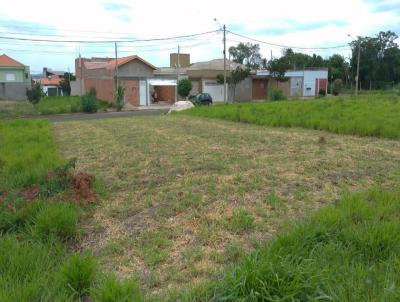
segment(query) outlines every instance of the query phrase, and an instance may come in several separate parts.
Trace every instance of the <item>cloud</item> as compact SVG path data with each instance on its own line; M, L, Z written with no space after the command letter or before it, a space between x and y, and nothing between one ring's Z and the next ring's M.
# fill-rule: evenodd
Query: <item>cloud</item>
M382 0L378 1L374 0L364 0L365 2L368 6L371 12L378 13L400 13L400 4L398 0Z
M126 3L116 2L106 2L102 3L103 8L106 10L116 11L130 9L131 7L130 5Z

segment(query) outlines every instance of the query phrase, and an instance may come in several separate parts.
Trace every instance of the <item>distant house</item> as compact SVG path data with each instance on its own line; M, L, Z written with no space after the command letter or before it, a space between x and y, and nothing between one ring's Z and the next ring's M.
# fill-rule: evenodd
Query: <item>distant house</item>
M77 58L75 61L76 81L71 81L71 95L82 95L88 92L92 88L96 89L97 97L103 101L113 102L114 98L114 92L116 87L117 73L118 68L118 84L125 87L125 102L133 106L144 106L148 105L149 96L148 91L148 79L153 78L153 71L157 68L135 54L131 56L118 58L117 60L109 58Z
M21 100L26 100L26 90L31 88L31 80L29 67L4 54L0 56L0 99Z
M281 82L278 81L270 75L269 71L265 70L257 70L255 75L253 75L252 88L252 99L265 99L268 94L268 89L278 88L282 90L285 96L290 97L313 97L318 96L319 93L323 91L327 94L328 76L328 68L309 68L302 70L290 70L285 73L285 77L287 77L287 81Z
M60 83L64 80L64 76L65 72L63 71L54 71L44 66L42 76L40 79L36 80L41 84L43 92L48 96L63 96L63 92Z
M216 76L224 73L224 59L214 59L214 60L190 63L190 54L179 54L179 78L189 78L192 82L193 88L190 94L195 95L199 93L208 93L212 96L213 102L224 102L224 85L217 83ZM170 54L170 67L162 67L154 71L155 77L168 77L176 80L178 71L178 54ZM235 100L251 100L251 78L249 77L236 86ZM226 60L227 77L229 76L231 71L238 67L245 68L244 64L241 64ZM228 99L232 99L233 92L227 86Z

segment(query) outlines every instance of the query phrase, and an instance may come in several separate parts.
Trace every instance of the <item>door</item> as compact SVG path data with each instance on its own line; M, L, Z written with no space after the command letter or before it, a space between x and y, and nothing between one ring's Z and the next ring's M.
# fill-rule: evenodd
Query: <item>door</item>
M303 96L302 89L303 91L303 78L301 77L292 77L290 80L290 95L293 96Z
M139 95L140 102L140 106L147 106L147 85L146 80L140 80Z
M213 102L223 102L224 100L224 90L223 85L217 83L216 80L204 80L203 83L204 84L203 87L204 87L203 92L211 95Z

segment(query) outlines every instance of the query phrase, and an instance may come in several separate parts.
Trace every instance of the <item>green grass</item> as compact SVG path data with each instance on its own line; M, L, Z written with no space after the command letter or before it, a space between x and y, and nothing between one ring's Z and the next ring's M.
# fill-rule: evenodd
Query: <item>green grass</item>
M306 129L260 127L256 125L178 115L172 115L54 123L54 132L63 157L78 157L79 167L102 178L109 193L106 200L94 208L94 215L85 219L84 231L78 246L84 248L90 247L104 269L127 278L137 276L146 295L158 295L160 301L176 301L171 294L211 279L227 266L237 263L244 254L253 251L279 233L286 220L297 221L324 206L336 202L344 192L365 190L377 182L386 189L398 187L400 176L400 141L324 133L325 143L319 143L320 132Z
M206 107L208 106L197 107L182 112L182 114L200 117L216 118L240 122L251 123L262 125L278 127L300 127L319 130L326 130L335 133L351 134L361 136L372 136L396 139L400 139L400 96L393 94L370 94L357 97L347 97L331 98L305 101L299 100L262 103L250 103L228 104Z
M216 286L206 289L204 293L191 296L187 301L318 301L400 301L400 226L398 219L400 212L400 193L387 193L380 189L374 189L364 194L354 194L343 197L336 206L328 206L298 226L294 226L288 231L279 235L275 240L251 254L236 267L228 271L221 280L215 281Z
M40 101L36 106L36 110L42 114L46 115L50 114L73 113L78 112L82 112L81 97L77 96L60 96L58 97L43 97ZM97 100L98 112L106 109L107 103L102 101Z
M16 188L29 186L36 183L40 183L44 178L48 171L58 166L63 162L59 155L53 140L49 123L44 120L15 120L5 121L0 121L0 192Z
M17 121L0 121L0 261L0 301L9 302L17 301L22 302L41 301L46 302L61 301L82 302L99 288L102 280L106 278L97 268L97 262L89 253L81 255L73 253L67 245L74 246L80 230L79 223L81 211L78 206L67 201L58 202L54 200L49 200L42 196L40 200L24 200L19 190L31 185L41 183L49 171L58 166L63 161L59 156L53 141L50 127L47 121L37 120L21 120ZM109 293L123 302L133 295L127 292L135 285L135 297L142 297L135 282L131 280L129 284L123 282L108 286L104 285L104 297L109 297ZM114 301L105 299L98 299L94 301Z
M34 108L32 104L26 101L6 101L0 100L0 119L10 118L17 118L27 116L33 116L37 115L37 113Z

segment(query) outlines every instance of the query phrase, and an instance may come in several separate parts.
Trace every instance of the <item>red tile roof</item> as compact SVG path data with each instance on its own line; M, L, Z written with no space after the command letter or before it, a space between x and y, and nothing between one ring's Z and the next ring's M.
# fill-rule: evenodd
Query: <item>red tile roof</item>
M13 59L5 54L1 55L0 56L0 66L15 67L24 67L25 65Z
M154 69L158 69L155 66L144 60L138 56L137 55L133 55L131 56L123 57L116 59L118 60L109 58L106 62L106 60L102 59L102 61L84 62L86 68L89 69L97 69L101 68L114 69L116 64L116 60L118 63L118 67L119 67L131 61L135 60L139 60L150 67Z
M62 80L62 78L56 75L45 78L42 78L39 80L40 84L45 86L48 85L55 85L55 86L59 85Z

